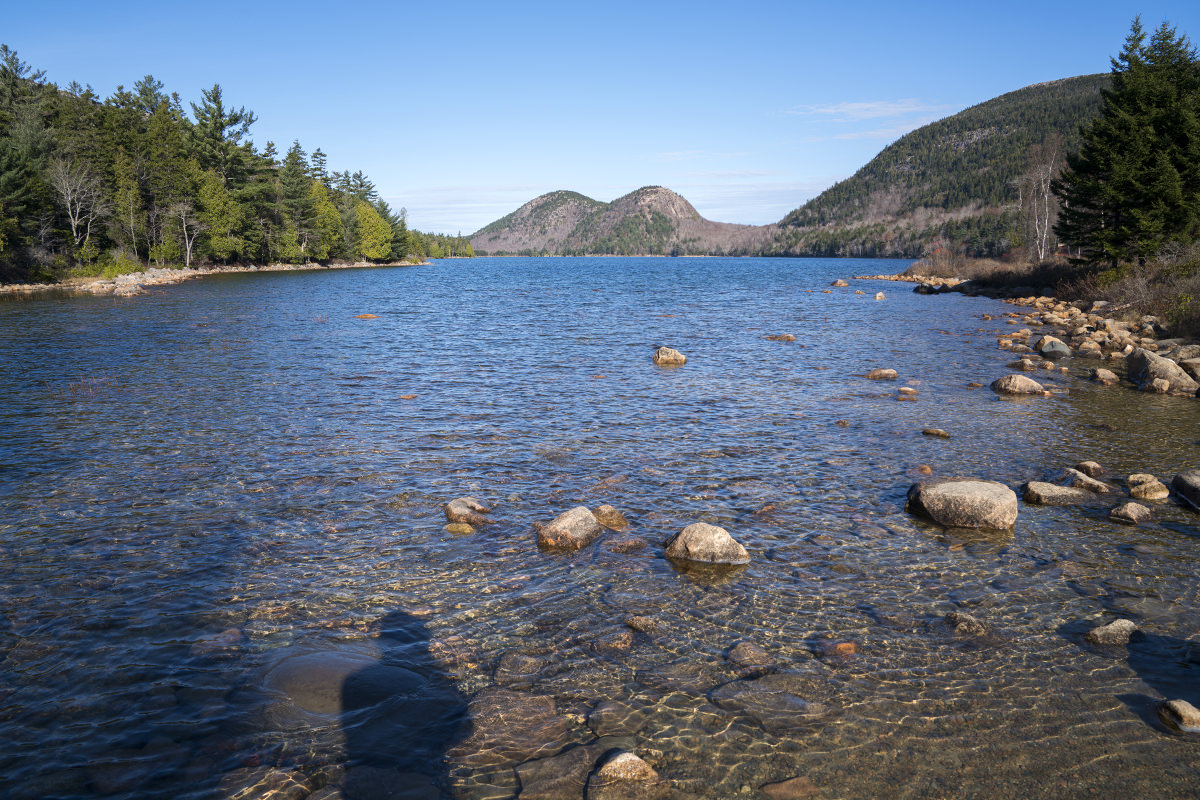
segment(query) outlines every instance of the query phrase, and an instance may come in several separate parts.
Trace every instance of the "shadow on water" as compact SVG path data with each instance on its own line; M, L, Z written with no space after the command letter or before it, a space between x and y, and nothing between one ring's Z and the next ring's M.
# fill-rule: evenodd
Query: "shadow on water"
M383 618L377 643L380 653L378 661L349 674L342 683L342 725L346 738L348 768L341 792L345 800L376 800L382 798L433 798L447 795L445 755L450 746L462 737L467 719L466 701L429 652L429 635L422 621L405 612L395 611Z
M1163 701L1180 699L1200 708L1200 643L1172 636L1135 631L1126 646L1107 646L1087 644L1083 636L1096 624L1092 623L1073 622L1060 626L1059 634L1083 647L1117 659L1123 653L1128 665L1155 694L1126 693L1116 696L1150 727L1163 731L1172 731L1160 719L1158 710Z

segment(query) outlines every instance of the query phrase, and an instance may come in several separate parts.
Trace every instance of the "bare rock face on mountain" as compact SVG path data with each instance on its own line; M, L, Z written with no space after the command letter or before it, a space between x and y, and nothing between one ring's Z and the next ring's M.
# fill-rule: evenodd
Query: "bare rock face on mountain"
M686 199L664 187L651 186L643 188L608 203L603 203L574 192L558 191L538 197L472 235L470 242L479 255L516 254L573 255L596 254L631 255L736 255L761 253L774 241L776 225L752 226L714 222L704 219Z

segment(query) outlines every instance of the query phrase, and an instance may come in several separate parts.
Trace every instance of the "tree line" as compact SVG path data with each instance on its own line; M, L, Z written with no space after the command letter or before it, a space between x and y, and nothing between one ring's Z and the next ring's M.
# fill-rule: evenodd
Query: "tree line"
M219 84L205 90L187 113L177 93L169 93L151 74L102 100L87 86L58 87L0 43L0 280L52 281L70 274L103 274L135 271L150 266L192 266L200 264L328 262L334 260L394 262L473 254L467 239L409 230L405 209L393 210L362 171L330 171L321 148L308 152L296 140L282 153L269 141L260 150L248 136L257 116L251 111L228 103Z

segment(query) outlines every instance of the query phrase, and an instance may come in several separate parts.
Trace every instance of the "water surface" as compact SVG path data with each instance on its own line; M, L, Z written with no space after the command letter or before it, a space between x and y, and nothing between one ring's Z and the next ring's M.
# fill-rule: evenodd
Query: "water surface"
M0 797L259 797L294 784L296 794L364 799L403 785L416 796L515 797L520 751L471 753L470 703L502 688L506 699L551 704L558 726L540 756L597 739L586 719L605 700L632 706L642 724L600 742L641 753L682 797L754 796L761 785L804 775L826 797L936 797L1193 796L1200 791L1199 744L1163 730L1153 715L1157 699L1180 696L1199 704L1197 516L1164 502L1140 529L1108 522L1109 502L1083 508L1022 508L1011 533L949 532L906 515L903 496L925 464L937 475L979 475L1015 486L1089 458L1118 475L1149 471L1166 479L1200 461L1200 402L1088 385L1086 361L1055 381L1070 393L1039 401L1002 401L981 387L1007 371L995 340L1011 307L988 299L913 295L905 284L864 281L825 293L833 278L900 271L904 262L781 259L486 259L446 261L417 268L227 275L157 289L137 298L42 298L0 302ZM747 677L727 656L742 641L757 643L821 713L754 712L729 700ZM753 554L746 569L722 574L684 570L663 558L663 541L693 520L723 525ZM576 505L615 505L632 523L574 555L539 553L532 526ZM492 505L496 524L462 536L445 532L441 504L466 494ZM1081 633L1121 616L1144 630L1129 648L1093 649ZM986 638L958 637L941 619L950 610L971 612L992 629ZM862 377L874 366L894 367L919 398L898 402L894 386ZM682 369L651 365L658 344L687 353ZM649 633L625 625L635 614L656 623ZM947 429L950 440L921 436L924 427Z

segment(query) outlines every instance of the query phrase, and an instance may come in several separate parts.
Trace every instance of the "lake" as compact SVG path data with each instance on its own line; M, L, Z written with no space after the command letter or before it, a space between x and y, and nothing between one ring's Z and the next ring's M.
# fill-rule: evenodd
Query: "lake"
M1091 458L1114 478L1145 471L1164 479L1200 464L1200 402L1087 383L1089 361L1068 358L1054 398L1004 401L985 388L1014 356L995 347L1012 306L991 299L913 295L911 285L864 280L826 293L832 279L902 271L907 262L804 259L479 258L416 267L222 275L155 289L137 298L47 296L0 303L0 798L438 798L581 797L588 770L604 750L629 749L655 767L673 798L763 797L758 787L790 780L785 797L1183 797L1200 795L1200 743L1163 729L1154 710L1163 697L1200 701L1199 517L1167 501L1139 528L1108 521L1112 500L1076 507L1022 507L1011 532L946 530L905 513L905 491L923 475L985 477L1015 487ZM751 552L744 569L700 570L666 560L663 542L695 520L723 526ZM614 505L631 523L573 554L539 552L534 529L570 507ZM442 505L464 495L481 500L495 524L448 533ZM1096 648L1082 634L1120 617L1141 627L1128 647ZM961 636L943 620L957 610L985 623L985 636ZM688 355L679 369L652 365L659 344ZM872 367L896 368L898 384L864 379ZM914 402L896 400L900 384L919 391Z

